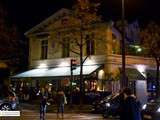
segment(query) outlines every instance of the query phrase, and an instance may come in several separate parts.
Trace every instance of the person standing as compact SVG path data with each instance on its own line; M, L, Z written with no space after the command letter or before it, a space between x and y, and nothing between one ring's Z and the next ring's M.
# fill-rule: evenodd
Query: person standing
M40 97L40 120L45 120L45 115L47 107L47 104L48 92L45 88L41 88L40 93L38 94Z
M119 96L118 94L119 100L119 105L118 112L120 116L120 120L124 120L123 116L124 117L125 116L124 109L124 95L123 91L119 91Z
M11 102L11 106L12 110L15 110L17 106L17 102L18 102L16 95L14 91L10 91L9 96L9 101Z
M139 106L137 99L136 101L136 97L132 94L132 90L129 88L125 88L123 92L124 96L124 101L122 103L121 108L122 106L122 111L121 111L122 113L120 117L121 117L120 120L141 120L140 108L140 104Z
M56 96L57 100L56 98L57 106L57 117L59 117L59 113L61 112L62 119L64 115L63 116L64 112L64 104L66 104L66 98L64 92L61 90L57 92L57 98Z

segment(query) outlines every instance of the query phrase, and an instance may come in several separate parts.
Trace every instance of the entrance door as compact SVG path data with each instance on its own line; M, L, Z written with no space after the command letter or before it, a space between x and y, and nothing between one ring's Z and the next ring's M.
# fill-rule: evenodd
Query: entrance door
M146 103L147 101L147 82L143 80L137 80L136 83L136 90L135 88L136 92L136 94L138 101L139 99L142 105Z

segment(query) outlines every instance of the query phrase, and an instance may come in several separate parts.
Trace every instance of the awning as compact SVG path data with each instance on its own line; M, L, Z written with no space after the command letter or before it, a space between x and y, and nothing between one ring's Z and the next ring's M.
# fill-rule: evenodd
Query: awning
M129 80L145 80L146 78L136 69L130 68L126 68L126 74Z
M156 77L157 71L155 70L147 70L147 73L149 77L156 79ZM159 74L160 76L160 72L159 70Z
M34 69L18 74L12 77L15 78L19 78L34 77L57 77L70 76L71 74L70 67L57 67L55 68L51 68L49 69L45 68L41 69L43 68L39 69ZM98 67L99 69L101 65L89 65L87 66L83 66L83 75L88 75L92 73L98 69ZM73 75L80 75L80 67L78 67L74 70L73 71Z

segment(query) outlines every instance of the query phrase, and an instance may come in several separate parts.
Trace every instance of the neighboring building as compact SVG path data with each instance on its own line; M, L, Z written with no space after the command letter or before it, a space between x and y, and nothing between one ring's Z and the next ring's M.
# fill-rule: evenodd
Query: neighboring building
M121 37L118 35L120 35L112 25L111 23L105 23L99 22L83 26L83 31L81 31L81 24L79 19L75 18L71 11L67 9L61 9L53 15L28 31L24 34L29 38L29 68L30 70L20 74L14 76L13 78L19 79L30 80L32 79L32 85L36 85L37 80L43 83L52 83L56 88L60 86L69 86L71 70L70 72L70 63L71 59L75 59L79 65L79 54L78 56L79 49L78 44L82 37L83 43L83 52L84 60L89 54L89 56L84 63L83 67L83 71L85 87L86 91L94 90L117 91L119 88L119 83L121 67L120 42ZM140 57L136 56L126 56L126 71L129 81L142 80L146 79L146 70L154 70L155 64L154 60L147 58ZM79 74L80 68L79 66L73 71L74 79L73 84L78 87L79 85Z

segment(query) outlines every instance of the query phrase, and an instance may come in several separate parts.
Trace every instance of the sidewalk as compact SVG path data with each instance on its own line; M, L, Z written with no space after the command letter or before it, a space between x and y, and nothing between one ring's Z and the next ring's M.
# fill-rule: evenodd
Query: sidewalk
M81 105L83 106L78 105L74 105L70 106L71 105L65 105L65 112L68 113L90 113L91 111L91 105ZM39 105L37 104L21 103L20 105L20 109L22 110L25 109L39 111ZM56 112L57 109L55 108L57 108L56 105L48 105L47 108L47 112L52 113L52 112Z
M104 119L102 115L100 114L82 113L69 113L65 112L63 118L62 117L60 113L58 117L56 113L48 113L48 111L45 115L45 119L46 118L45 120L107 120L105 119ZM20 117L4 117L0 119L2 120L40 120L39 112L34 110L27 110L23 109L21 112ZM117 119L106 119L108 120L115 120Z

